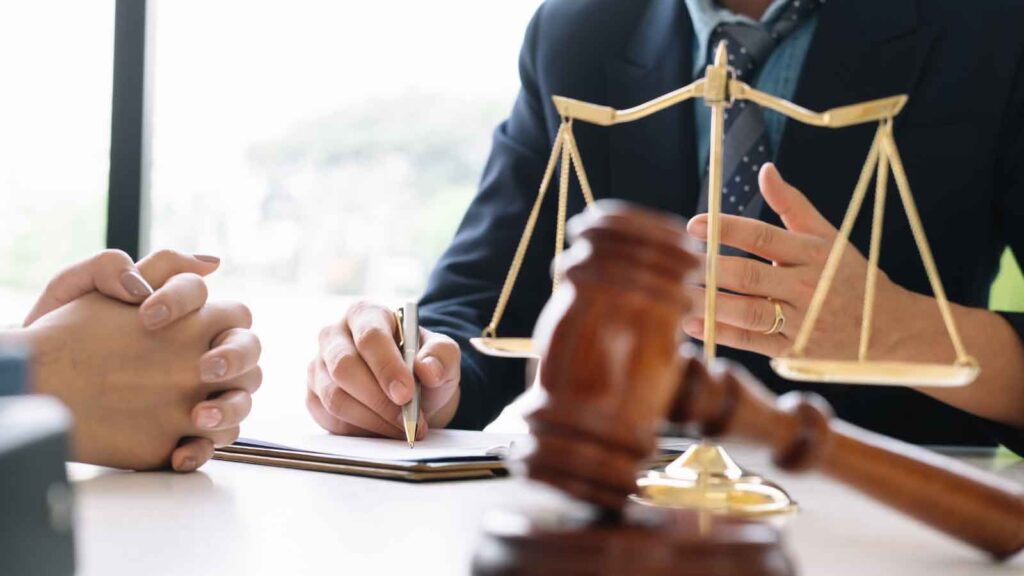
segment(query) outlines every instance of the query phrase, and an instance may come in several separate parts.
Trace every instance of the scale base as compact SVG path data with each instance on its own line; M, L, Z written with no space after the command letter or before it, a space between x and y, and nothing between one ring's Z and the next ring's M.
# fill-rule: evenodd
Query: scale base
M652 471L637 481L638 493L631 497L635 502L653 507L695 510L735 516L756 516L786 513L796 509L796 505L785 491L760 477L745 474L728 455L722 447L701 442L693 446L666 468L664 472Z

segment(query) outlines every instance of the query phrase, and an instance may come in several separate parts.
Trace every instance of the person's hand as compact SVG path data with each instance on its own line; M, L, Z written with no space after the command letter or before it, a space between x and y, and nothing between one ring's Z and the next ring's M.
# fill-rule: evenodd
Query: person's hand
M52 280L26 320L28 326L34 325L41 317L93 291L130 303L142 302L137 323L149 330L162 330L202 308L206 304L207 291L201 277L215 271L220 261L210 256L190 255L164 250L155 253L144 259L136 266L125 253L117 251L105 251L93 258L68 268ZM257 364L260 351L259 340L246 329L232 327L206 342L209 351L196 361L194 370L209 384L220 387L221 391L197 402L183 413L191 417L193 429L200 432L183 438L169 459L177 471L192 471L211 457L215 442L232 441L237 434L238 425L247 414L251 405L251 395L260 384L262 376ZM84 405L71 406L73 412L82 412ZM52 392L64 398L59 385ZM231 382L237 382L240 386L232 389ZM84 436L76 430L76 437Z
M397 324L395 315L390 309L364 302L351 306L340 322L325 327L319 334L319 351L308 367L306 406L316 422L325 429L335 434L361 436L380 436L405 439L400 408L412 398L414 382L413 375L406 366L396 342ZM420 415L416 438L421 439L426 435L428 427L444 427L451 420L459 398L460 366L461 353L457 343L447 336L421 329L421 347L415 360L415 376L421 384Z
M786 228L781 228L753 219L730 215L721 215L721 243L773 262L768 264L752 258L720 255L718 281L720 288L734 293L719 292L717 298L717 343L733 348L752 351L770 357L780 356L788 352L804 320L809 304L838 230L823 217L800 191L783 180L774 165L767 163L759 172L759 184L767 206L779 215ZM868 262L853 245L847 245L825 304L817 320L808 345L807 355L834 358L855 358L858 350ZM892 340L902 332L899 327L921 297L897 286L879 269L870 351L884 352L895 347ZM693 287L695 308L683 324L684 331L693 338L703 339L704 321L704 289ZM701 214L689 221L688 232L706 242L708 234L707 214ZM776 334L765 334L775 323L775 308L769 297L780 304L785 318L783 329Z

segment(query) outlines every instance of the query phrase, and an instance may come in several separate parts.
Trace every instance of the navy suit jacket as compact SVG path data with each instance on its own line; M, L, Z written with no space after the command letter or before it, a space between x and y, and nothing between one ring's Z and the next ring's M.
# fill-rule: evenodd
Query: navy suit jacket
M909 104L895 122L895 134L948 296L956 303L985 308L1001 254L1007 246L1024 255L1024 33L1024 3L1016 0L990 0L966 3L959 0L839 0L825 3L793 100L815 110L902 93L910 94ZM455 337L462 347L462 398L453 426L480 428L525 388L523 363L483 357L467 344L489 320L540 181L559 121L550 96L561 95L620 108L630 107L691 82L693 26L681 0L548 0L537 12L526 34L520 61L522 89L509 118L497 128L480 187L454 239L432 274L421 308L423 325ZM686 216L695 214L701 169L697 164L692 101L634 123L604 128L576 122L576 135L596 197L623 199ZM805 388L825 395L842 419L916 443L985 445L999 439L1020 449L1022 432L996 426L906 388L795 384L776 377L762 356L723 349L722 354L739 360L777 392ZM840 223L876 126L870 125L830 131L788 121L775 159L784 177L803 191L831 222ZM551 290L549 267L554 243L555 194L549 194L500 331L505 336L528 336ZM932 294L897 194L888 195L881 266L894 282L919 293ZM866 254L871 208L864 210L852 233L852 242ZM570 194L569 215L585 208L577 187ZM1019 333L1024 334L1024 315L1003 314ZM766 208L761 219L778 224L778 218Z

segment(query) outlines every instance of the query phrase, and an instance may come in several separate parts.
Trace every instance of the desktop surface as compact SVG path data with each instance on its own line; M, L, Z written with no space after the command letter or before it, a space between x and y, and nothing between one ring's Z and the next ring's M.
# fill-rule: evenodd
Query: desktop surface
M90 576L205 574L373 574L468 575L470 563L486 514L502 509L552 505L558 497L544 488L511 479L416 484L213 461L194 474L120 472L76 464L68 465L77 497L76 538L79 574ZM732 456L746 467L782 484L800 504L800 512L775 520L784 524L785 541L802 574L836 576L889 573L908 576L937 574L954 575L1022 574L1024 555L1004 564L991 563L983 554L885 508L866 497L819 476L785 474L772 468L763 452L748 446L726 443ZM1024 484L1024 462L997 458L992 451L958 454L954 456Z

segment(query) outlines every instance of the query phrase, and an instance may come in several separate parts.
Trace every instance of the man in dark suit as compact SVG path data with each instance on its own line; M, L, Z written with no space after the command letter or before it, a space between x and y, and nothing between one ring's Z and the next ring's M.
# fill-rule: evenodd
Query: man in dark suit
M627 108L681 87L702 74L710 47L722 38L730 42L730 60L743 80L815 111L905 92L911 100L895 123L895 134L965 347L983 367L979 379L966 388L938 390L793 384L776 377L766 361L791 345L869 147L874 125L832 130L806 126L763 111L729 110L738 117L727 124L723 243L747 254L724 257L718 328L722 354L739 360L777 392L801 387L824 394L842 419L917 443L989 445L998 440L1024 450L1024 315L985 311L990 285L1005 247L1024 255L1024 36L1024 3L1014 0L980 2L893 0L550 0L539 9L526 35L520 62L522 90L509 118L498 128L480 188L454 240L434 271L420 311L426 339L415 372L424 385L424 411L430 426L483 427L524 388L523 364L482 356L467 344L487 324L535 195L560 120L550 97L560 95L619 108ZM603 128L576 122L575 131L596 198L619 198L690 217L702 212L707 151L706 114L701 103L688 102L634 123ZM363 302L321 333L321 351L310 367L308 406L319 424L336 433L401 436L398 406L410 397L412 380L393 344L394 321L388 310ZM951 363L954 357L901 205L891 193L886 215L872 357ZM833 357L855 355L861 315L866 252L870 230L870 208L856 222L847 253L807 354ZM503 336L528 336L551 288L549 266L555 234L555 195L549 194L500 330ZM701 336L701 310L683 324L689 335ZM706 216L695 217L689 231L700 239L706 232ZM578 189L570 194L569 214L584 209ZM787 324L775 332L774 302L779 302Z

